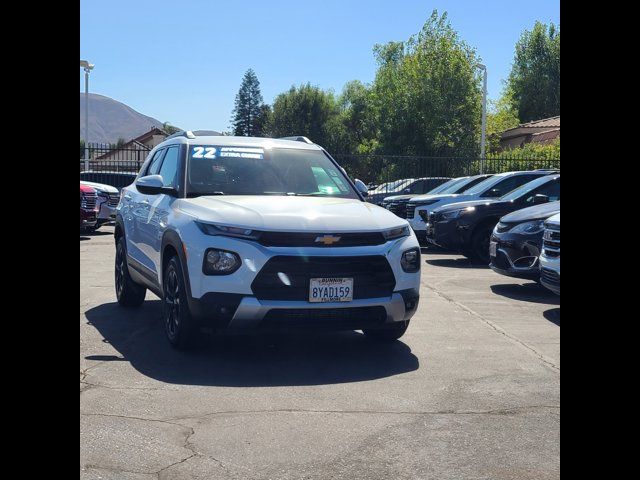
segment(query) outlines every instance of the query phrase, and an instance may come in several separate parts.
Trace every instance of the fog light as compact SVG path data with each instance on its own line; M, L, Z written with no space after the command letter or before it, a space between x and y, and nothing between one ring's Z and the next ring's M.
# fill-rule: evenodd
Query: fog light
M401 259L401 263L402 269L406 272L410 273L419 271L420 267L420 249L416 247L408 250L403 253Z
M205 253L203 265L203 273L207 275L225 275L233 273L239 268L241 264L239 256L236 253L217 249L208 249Z

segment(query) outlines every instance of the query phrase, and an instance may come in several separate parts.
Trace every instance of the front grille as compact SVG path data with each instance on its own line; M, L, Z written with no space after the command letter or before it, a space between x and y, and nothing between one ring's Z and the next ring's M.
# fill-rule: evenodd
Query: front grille
M109 195L107 204L111 207L117 207L120 197L118 193L110 193Z
M406 217L404 217L410 219L414 218L415 212L415 210L417 206L417 204L413 203L407 203L406 206L406 214L405 212Z
M560 231L559 229L547 227L544 232L543 237L543 247L545 256L554 258L560 256Z
M261 325L263 327L307 327L315 329L324 328L359 329L380 324L384 322L387 316L385 308L381 306L373 307L322 308L316 309L270 309L263 318Z
M82 193L80 201L80 207L87 210L94 210L96 206L97 198L97 197L96 193Z
M546 268L541 268L541 279L547 283L556 286L560 286L560 277L558 273L550 269Z
M332 233L331 235L325 232L311 233L277 232L262 232L258 240L260 244L265 246L280 247L338 247L371 246L384 244L386 240L381 232ZM325 243L321 241L315 242L319 237L323 238L328 235L340 239L331 243Z
M395 287L395 277L388 262L384 256L357 256L333 257L313 256L309 257L299 256L274 256L265 264L252 283L251 287L254 294L259 300L275 300L308 301L310 278L323 278L340 277L353 278L353 299L387 297L391 296Z
M387 209L393 213L401 218L407 218L406 213L406 202L393 202L395 203L390 203L387 207Z

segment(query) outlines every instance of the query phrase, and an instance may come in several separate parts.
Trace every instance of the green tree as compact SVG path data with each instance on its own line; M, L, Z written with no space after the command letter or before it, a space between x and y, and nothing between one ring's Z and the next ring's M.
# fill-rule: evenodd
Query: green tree
M514 60L508 82L508 86L512 93L512 106L518 113L519 120L523 123L534 120L560 115L560 27L553 24L547 25L537 21L531 31L525 30L516 44Z
M451 26L446 13L439 15L435 9L420 32L405 42L394 42L375 46L374 51L379 65L371 91L371 100L378 130L379 147L383 153L417 155L437 154L446 155L465 155L474 154L478 151L481 111L480 78L477 67L479 60L474 49L465 43Z
M273 137L300 135L306 136L314 142L319 144L331 151L336 151L337 145L343 135L338 121L339 108L336 100L332 92L326 92L308 83L298 87L292 86L289 91L279 94L274 101L269 123L269 131Z
M177 127L174 126L168 122L164 122L162 125L161 129L169 135L171 135L180 131L181 131L181 129Z
M487 114L487 153L500 151L500 139L502 132L511 128L517 127L519 123L518 114L513 106L512 93L509 89L505 89L505 91L498 101L489 101L489 106Z
M241 136L262 136L262 130L265 120L262 116L264 114L263 105L263 98L261 94L259 81L254 71L250 69L244 74L239 91L235 99L235 106L232 114L233 116L231 121L234 135Z

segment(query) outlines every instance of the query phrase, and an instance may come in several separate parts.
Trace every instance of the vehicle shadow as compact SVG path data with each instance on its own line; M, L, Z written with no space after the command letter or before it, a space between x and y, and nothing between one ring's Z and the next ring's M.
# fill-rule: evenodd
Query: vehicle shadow
M543 316L548 320L558 326L560 326L560 308L552 308L543 312Z
M90 238L86 236L80 235L80 241L90 240Z
M214 336L193 351L184 352L172 349L165 337L160 317L161 305L159 300L146 302L138 309L126 309L115 303L105 303L85 312L88 323L98 330L106 342L111 344L122 357L112 356L111 360L125 360L145 376L167 383L214 386L283 386L332 384L373 380L413 371L419 368L419 361L407 345L399 341L388 344L374 342L353 331L344 332L266 335L251 334ZM96 360L96 355L86 355L85 359Z
M529 282L531 283L519 284L503 284L491 285L490 287L493 293L512 299L517 300L543 304L558 305L560 304L559 296L556 295L541 285L535 282Z
M459 257L457 258L431 259L427 259L426 262L431 265L440 267L457 268L465 268L486 269L490 268L487 263L487 265L474 262L467 258L463 257Z

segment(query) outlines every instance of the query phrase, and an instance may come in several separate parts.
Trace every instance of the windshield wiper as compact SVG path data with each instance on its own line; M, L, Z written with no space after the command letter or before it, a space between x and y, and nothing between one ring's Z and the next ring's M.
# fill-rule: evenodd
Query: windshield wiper
M202 196L224 195L225 195L224 192L220 191L215 191L213 192L191 192L187 193L187 198L192 198Z

